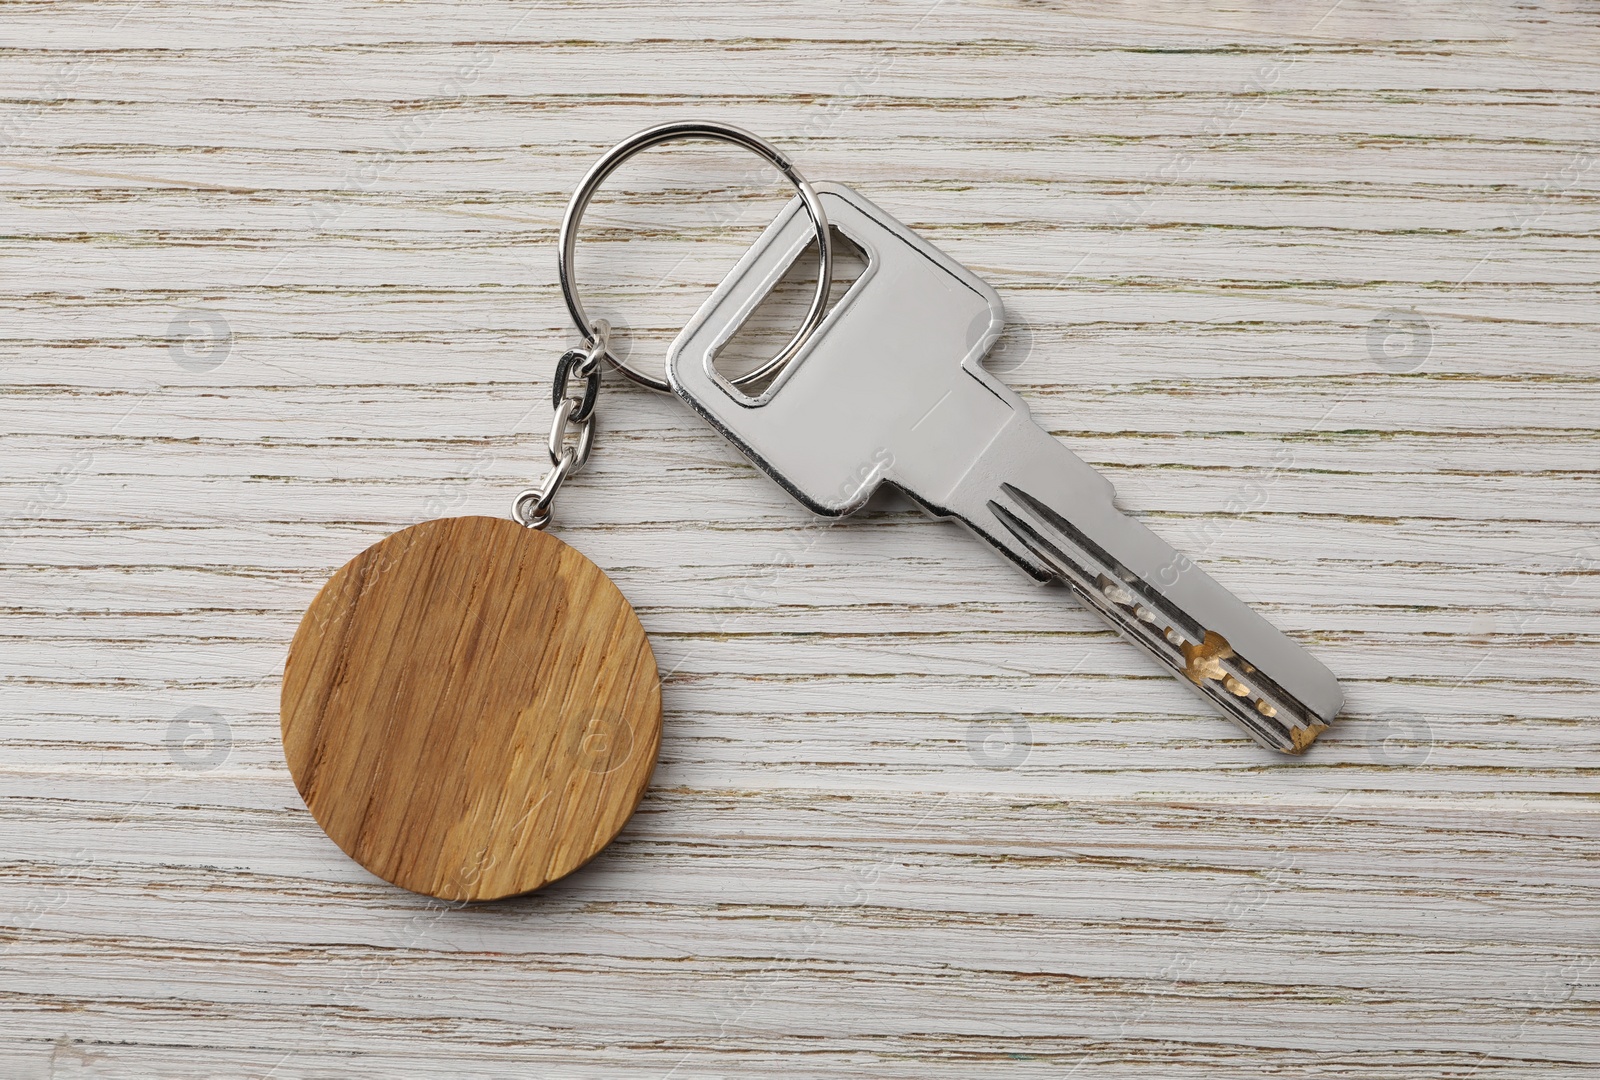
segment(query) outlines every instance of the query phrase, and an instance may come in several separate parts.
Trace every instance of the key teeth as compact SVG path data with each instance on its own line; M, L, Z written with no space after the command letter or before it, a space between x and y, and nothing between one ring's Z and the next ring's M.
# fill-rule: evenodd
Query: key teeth
M989 511L1023 544L1063 580L1080 600L1108 620L1120 634L1140 643L1263 746L1288 755L1302 754L1329 725L1238 654L1222 634L1201 627L1189 617L1169 610L1160 593L1114 560L1052 509L1010 484L1001 489L1038 523L1031 523L997 501L988 502ZM1084 556L1077 559L1067 546ZM1046 536L1041 527L1056 535Z
M1308 725L1290 729L1290 736L1293 742L1293 748L1283 752L1298 756L1303 754L1314 742L1321 733L1328 729L1329 725L1320 721L1316 721Z

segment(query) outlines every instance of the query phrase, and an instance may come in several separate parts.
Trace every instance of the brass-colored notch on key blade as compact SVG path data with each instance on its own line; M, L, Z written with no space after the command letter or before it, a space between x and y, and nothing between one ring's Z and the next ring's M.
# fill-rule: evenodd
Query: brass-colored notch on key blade
M1342 708L1342 691L1326 667L1139 522L1116 510L1110 483L1032 420L1025 402L981 366L1004 324L1004 307L992 287L852 189L836 184L816 184L830 224L866 254L867 267L801 349L758 397L747 396L716 372L714 358L805 249L812 233L799 201L789 204L675 340L667 358L670 387L767 474L815 513L839 517L863 506L880 483L893 484L935 517L957 520L1038 581L1063 581L1082 602L1264 746L1288 754L1302 753Z

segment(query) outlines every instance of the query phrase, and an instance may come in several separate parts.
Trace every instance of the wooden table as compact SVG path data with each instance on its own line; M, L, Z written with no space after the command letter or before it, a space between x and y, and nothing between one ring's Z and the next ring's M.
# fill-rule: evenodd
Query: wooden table
M1592 4L1236 5L1031 2L203 4L65 1L7 6L0 83L0 310L3 314L0 628L0 1077L50 1077L1163 1077L1549 1078L1600 1075L1600 823L1596 803L1600 417L1600 33ZM278 678L296 620L331 569L401 525L447 514L498 514L544 470L551 368L573 337L555 287L554 234L567 193L596 154L637 127L680 116L726 119L772 138L813 178L850 183L986 277L1005 298L1013 327L992 361L1053 432L1115 482L1123 504L1324 659L1348 688L1348 713L1302 761L1262 752L1055 589L1036 589L957 529L887 500L836 526L815 522L675 401L608 380L594 461L562 494L553 529L609 572L637 607L663 668L667 728L651 792L620 840L584 871L531 897L461 910L389 888L340 855L300 804L279 750ZM787 196L779 180L733 150L657 151L613 178L586 228L580 266L590 307L624 326L635 358L655 357Z

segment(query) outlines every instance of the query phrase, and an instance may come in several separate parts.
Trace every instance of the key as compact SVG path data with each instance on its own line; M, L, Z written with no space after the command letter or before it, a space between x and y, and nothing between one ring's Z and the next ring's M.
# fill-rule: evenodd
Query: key
M1279 752L1301 754L1342 708L1342 691L1326 667L1142 524L1117 510L1111 483L1034 422L1025 403L980 364L1004 327L1001 298L985 282L853 190L838 184L816 184L832 226L863 251L867 266L796 356L758 395L747 395L716 372L715 357L806 248L813 232L798 199L783 211L682 331L668 352L668 379L674 391L775 481L816 514L841 517L862 507L881 483L894 485L934 517L957 520L1038 581L1063 583L1078 599L1263 745Z

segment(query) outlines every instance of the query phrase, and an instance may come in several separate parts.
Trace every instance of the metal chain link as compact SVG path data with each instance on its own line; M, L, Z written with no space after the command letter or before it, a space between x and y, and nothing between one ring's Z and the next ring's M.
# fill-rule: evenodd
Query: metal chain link
M595 426L593 412L601 380L600 360L608 348L610 327L604 320L595 320L591 342L587 348L570 350L558 360L552 386L552 398L555 414L546 447L552 467L538 486L518 493L513 506L513 517L527 528L542 529L551 521L554 497L564 482L584 466L592 450ZM571 383L575 375L582 383L575 389Z

